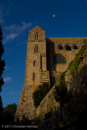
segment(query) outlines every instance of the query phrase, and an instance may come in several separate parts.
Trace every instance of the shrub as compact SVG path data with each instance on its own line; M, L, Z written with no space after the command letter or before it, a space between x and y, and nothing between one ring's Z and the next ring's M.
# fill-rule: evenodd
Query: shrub
M65 77L65 72L64 72L60 75L59 82L58 86L61 87L61 88L66 86Z
M1 116L2 120L0 122L2 122L3 125L12 125L14 122L14 118L17 106L14 102L13 104L9 104L5 107L3 109L1 114L3 114Z
M49 91L50 89L51 88L49 83L45 82L43 84L38 86L38 88L34 91L33 96L34 103L35 107L39 107L38 106L43 99Z
M55 86L55 93L54 91L56 101L58 102L59 101L61 106L62 106L66 103L72 99L73 95L71 90L69 91L67 91L67 88L65 80L65 72L64 72L60 75L59 84Z
M49 112L44 115L45 119L49 119L51 117L52 113L50 110Z
M64 87L55 86L55 98L58 103L59 100L61 107L65 102L67 92L67 88L65 87Z
M38 118L37 116L34 120L34 124L36 125L40 125L42 122L42 120L40 116Z
M73 99L73 94L71 90L67 91L67 87L62 87L62 88L58 86L55 86L55 98L57 102L59 101L60 102L60 106L62 106L66 103Z
M55 93L54 91L56 101L59 101L60 103L61 106L63 102L63 96L64 98L67 92L67 89L65 79L65 72L63 72L60 76L59 80L59 84L55 86Z

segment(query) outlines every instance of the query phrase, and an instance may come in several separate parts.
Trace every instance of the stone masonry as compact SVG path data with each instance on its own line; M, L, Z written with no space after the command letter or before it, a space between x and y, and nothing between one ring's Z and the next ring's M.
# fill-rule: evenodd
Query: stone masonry
M69 64L74 58L76 54L77 54L81 47L84 43L84 40L87 39L86 37L61 37L49 38L45 38L45 30L41 29L38 25L31 30L29 32L28 40L27 45L26 64L25 73L25 77L24 86L22 92L17 109L16 113L16 117L18 116L20 120L25 116L27 118L31 120L36 116L36 109L33 103L33 100L32 95L36 88L43 82L48 82L52 84L53 85L58 82L58 81L60 74L66 70ZM40 109L40 106L39 107Z

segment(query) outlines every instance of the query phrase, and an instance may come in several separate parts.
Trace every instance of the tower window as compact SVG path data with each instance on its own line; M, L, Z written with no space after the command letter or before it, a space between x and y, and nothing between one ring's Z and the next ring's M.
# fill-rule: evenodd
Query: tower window
M35 80L35 73L33 73L33 80Z
M42 69L42 55L40 58L40 69Z
M38 40L38 34L36 32L35 39L36 40Z
M35 61L33 61L33 66L35 66Z
M73 47L74 49L78 49L78 48L75 44Z
M38 53L38 46L36 44L34 48L34 53Z
M68 51L72 50L71 49L71 48L68 44L66 47L67 52Z
M63 50L63 46L60 45L58 46L59 50Z

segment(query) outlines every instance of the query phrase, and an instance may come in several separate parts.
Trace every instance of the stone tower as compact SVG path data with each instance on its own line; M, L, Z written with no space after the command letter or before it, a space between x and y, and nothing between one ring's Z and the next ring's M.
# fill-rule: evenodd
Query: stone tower
M38 85L39 85L43 82L50 82L49 75L49 71L47 71L47 63L46 48L45 31L43 30L38 26L36 26L36 27L29 31L29 33L27 45L27 51L26 60L25 77L24 86L22 92L19 103L17 108L16 115L20 117L19 119L21 120L23 117L23 115L27 118L31 120L32 119L34 118L36 109L34 106L33 101L32 94Z
M40 83L46 80L49 80L49 72L47 72L47 64L46 60L47 62L46 55L46 44L45 35L45 31L43 30L38 26L36 26L36 27L29 31L28 41L27 46L27 52L26 63L25 78L25 83L23 84L27 85L31 85L32 87L32 91L33 93L35 89L39 84L40 86ZM44 80L42 76L44 72L45 74L45 78Z

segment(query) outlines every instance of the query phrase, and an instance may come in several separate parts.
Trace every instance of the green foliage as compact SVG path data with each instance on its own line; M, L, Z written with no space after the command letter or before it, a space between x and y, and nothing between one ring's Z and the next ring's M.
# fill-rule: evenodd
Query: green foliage
M71 61L70 65L69 63L69 68L71 71L74 77L76 74L76 73L78 66L80 62L79 61L79 57L83 55L85 51L86 47L86 43L85 45L83 45L78 53L78 55L77 53L73 61Z
M62 106L66 103L73 98L73 96L72 91L67 91L67 88L65 80L65 72L64 72L60 75L59 84L55 86L55 93L54 91L56 101L59 101L61 106Z
M57 86L55 86L56 93L55 96L56 101L59 101L61 106L62 106L66 103L70 101L73 97L72 91L67 91L67 87L61 88L60 88Z
M50 110L49 112L44 115L45 119L49 119L51 117L52 113Z
M34 119L34 124L36 125L40 125L41 124L43 119L42 114L42 112L39 116Z
M59 80L59 84L56 86L55 87L55 97L56 101L59 101L61 106L65 103L66 103L72 99L73 97L72 91L67 91L67 88L65 80L65 72L63 72L60 76ZM80 62L79 57L83 55L85 51L86 47L86 44L84 44L81 48L77 55L75 57L73 61L71 61L70 65L69 63L69 68L71 71L74 77L76 74L76 72L78 68L79 62Z
M73 97L72 91L67 91L67 88L65 80L65 72L63 72L60 76L59 80L59 84L56 86L55 87L55 97L56 101L59 101L61 106L65 103L66 103L72 99ZM86 44L84 44L78 53L75 57L73 61L71 61L70 65L69 63L69 68L71 71L74 77L76 74L76 72L78 68L79 62L80 62L79 57L83 55L85 51L86 47Z
M50 89L51 88L49 83L44 82L43 84L38 86L38 88L34 91L33 96L34 103L35 107L39 107L38 106L43 99L49 91Z
M61 106L65 103L66 99L67 94L66 96L67 93L67 89L68 88L64 87L55 86L55 98L58 103L59 101Z
M58 86L61 88L62 88L66 87L65 76L65 72L64 72L60 75L59 82Z
M13 104L8 105L10 104L8 104L5 108L4 107L1 114L2 120L2 124L8 125L13 124L14 120L14 118L17 106L14 102Z

